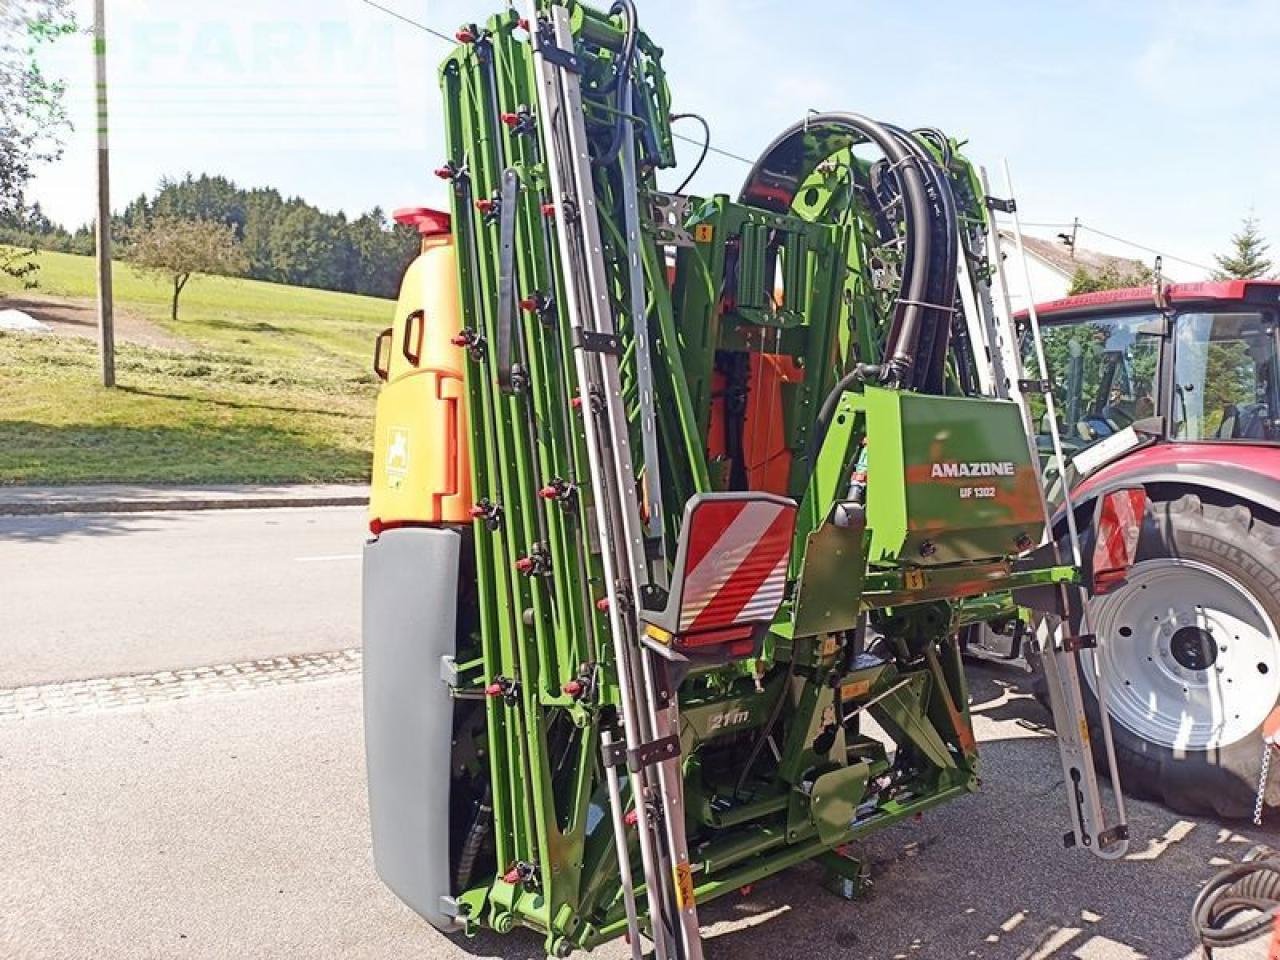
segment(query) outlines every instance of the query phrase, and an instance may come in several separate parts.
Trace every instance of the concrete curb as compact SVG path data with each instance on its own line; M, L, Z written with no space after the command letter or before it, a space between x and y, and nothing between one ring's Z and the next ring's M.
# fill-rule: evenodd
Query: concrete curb
M221 485L176 487L103 484L64 488L45 486L0 488L0 516L34 516L39 515L297 508L360 506L367 504L369 495L368 486L333 484L305 485Z
M0 516L24 516L75 513L111 513L134 512L191 511L240 509L307 508L334 506L363 506L369 502L366 496L341 496L343 497L214 499L198 500L159 500L138 499L107 501L51 501L32 503L12 503L0 502Z

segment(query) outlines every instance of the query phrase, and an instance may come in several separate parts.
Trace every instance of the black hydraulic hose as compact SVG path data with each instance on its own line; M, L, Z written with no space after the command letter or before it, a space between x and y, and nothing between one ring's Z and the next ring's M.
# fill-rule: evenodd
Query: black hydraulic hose
M956 295L959 246L957 205L950 182L945 172L925 147L918 136L891 125L885 125L917 159L924 177L932 211L930 230L933 243L933 258L927 266L928 273L926 314L928 321L922 332L922 339L916 354L916 364L911 386L926 392L940 393L944 390L946 357Z
M672 122L687 119L693 119L701 125L704 133L704 139L700 154L693 168L681 183L673 192L677 194L682 194L700 170L708 156L709 152L711 135L708 122L701 115L694 113L673 113L668 117Z
M630 115L632 111L633 86L631 78L631 68L635 53L638 16L633 0L615 0L609 11L611 15L623 15L627 22L627 33L622 52L613 75L601 92L608 93L617 90L617 109L611 142L605 153L593 160L597 166L610 166L616 161L622 149L625 137L630 135Z
M1234 865L1215 875L1198 894L1192 908L1192 929L1207 958L1212 958L1215 949L1244 944L1272 931L1280 912L1280 853L1270 852L1259 859ZM1257 914L1241 922L1231 922L1246 913Z
M881 150L890 161L903 200L906 244L903 266L903 295L899 300L898 312L901 318L897 339L885 346L886 368L883 373L890 382L895 384L908 375L916 360L916 350L925 318L922 303L926 302L928 275L927 267L932 249L932 239L926 225L929 220L929 213L925 177L918 160L887 127L866 118L851 114L836 114L856 128L860 128Z
M781 686L778 698L765 724L758 735L751 751L735 785L734 796L738 795L748 779L750 773L780 716L788 695L790 684L795 672L795 658L789 660L786 674Z
M466 890L470 885L475 866L491 826L493 810L490 784L486 783L485 789L474 818L463 845L455 874L455 890L461 892Z
M830 139L830 153L847 146L849 132L875 144L888 160L902 197L906 244L892 341L886 344L881 377L892 386L900 385L912 369L923 320L923 311L931 250L931 237L928 229L929 209L925 178L916 156L884 126L859 114L837 112L815 114L793 125L774 141L752 170L741 194L743 202L786 212L800 184L829 153L821 149L812 150L809 145Z
M828 394L817 416L806 448L805 459L811 471L816 467L816 458L834 417L840 398L855 386L870 381L882 379L883 371L880 365L857 364L854 369L841 378Z
M638 17L633 0L615 0L609 11L610 16L624 15L627 21L626 32L619 60L612 76L597 92L607 94L617 89L622 78L628 74L637 46L637 27Z

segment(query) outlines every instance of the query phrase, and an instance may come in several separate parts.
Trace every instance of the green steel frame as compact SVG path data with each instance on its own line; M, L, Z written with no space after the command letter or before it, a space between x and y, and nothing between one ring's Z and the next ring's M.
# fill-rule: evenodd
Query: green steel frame
M754 352L785 355L805 374L783 393L782 423L792 461L786 491L801 504L788 595L757 656L691 668L679 688L686 817L699 903L804 861L821 857L839 877L857 876L846 846L875 830L976 788L978 768L956 628L1010 608L1010 589L1073 580L1075 571L1017 560L1044 531L1034 470L1017 413L1006 403L865 387L845 392L827 435L814 445L817 411L839 378L856 364L880 359L893 298L876 274L893 271L897 253L881 239L859 190L869 165L851 145L814 168L790 213L778 214L718 196L688 199L679 224L651 214L666 200L656 189L654 170L672 166L670 103L658 48L641 33L636 37L634 126L645 220L638 250L627 243L617 160L597 166L596 188L637 463L641 417L628 256L641 256L645 318L654 343L654 403L665 511L646 545L655 568L673 555L682 505L693 495L726 488L732 478L707 454L718 363ZM441 69L465 342L472 356L467 387L478 515L468 540L476 590L460 622L453 813L458 912L467 929L528 927L543 933L553 956L619 936L627 929L600 751L602 731L616 729L619 693L606 617L598 607L604 586L582 418L595 415L598 398L583 396L571 358L576 345L562 314L565 279L551 220L546 151L560 148L539 135L530 27L511 11L471 27ZM626 41L624 22L568 0L587 99L588 126L603 153L616 120L605 93ZM986 216L972 169L953 142L931 143L963 201L961 229L982 229ZM930 474L930 464L973 461L1013 465L971 502ZM855 474L866 472L865 521L838 523ZM958 394L967 357L956 351L948 380ZM461 846L474 833L482 855L462 867ZM475 812L483 802L492 808L491 826L482 830ZM782 305L768 295L777 279L787 293Z

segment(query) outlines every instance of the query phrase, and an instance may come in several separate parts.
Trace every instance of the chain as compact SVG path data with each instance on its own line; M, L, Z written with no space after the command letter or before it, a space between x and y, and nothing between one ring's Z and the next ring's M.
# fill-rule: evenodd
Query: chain
M1261 827L1264 807L1266 790L1268 783L1272 749L1272 744L1264 740L1264 749L1261 766L1258 789L1255 803L1253 821L1255 826Z

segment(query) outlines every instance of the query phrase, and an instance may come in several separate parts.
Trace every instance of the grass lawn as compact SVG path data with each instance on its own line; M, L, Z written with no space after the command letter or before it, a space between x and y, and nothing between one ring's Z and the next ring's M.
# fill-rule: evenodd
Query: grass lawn
M100 387L95 343L81 338L0 334L0 483L333 481L367 479L376 381L368 368L374 335L389 323L393 305L378 299L227 278L195 276L184 292L179 322L170 322L168 288L117 263L114 275L117 307L137 313L192 345L186 352L117 344L117 390ZM82 298L94 295L92 258L50 253L41 255L38 295ZM0 277L0 297L23 292L14 281Z

